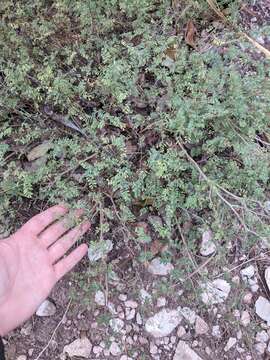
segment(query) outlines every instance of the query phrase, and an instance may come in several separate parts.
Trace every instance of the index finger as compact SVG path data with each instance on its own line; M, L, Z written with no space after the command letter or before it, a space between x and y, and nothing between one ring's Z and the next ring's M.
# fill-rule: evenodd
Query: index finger
M68 212L68 208L66 206L62 205L56 205L44 211L37 215L36 215L23 225L23 229L30 232L35 235L37 235L42 232L45 228L55 221Z

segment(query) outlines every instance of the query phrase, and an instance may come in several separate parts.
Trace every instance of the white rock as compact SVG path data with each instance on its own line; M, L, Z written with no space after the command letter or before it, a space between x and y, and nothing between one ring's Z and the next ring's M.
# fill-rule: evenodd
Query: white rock
M266 343L258 343L256 344L255 345L255 349L256 351L259 355L263 355L265 351L267 346Z
M265 330L263 330L259 332L256 335L256 341L259 342L266 342L264 343L268 342L269 338L269 336Z
M121 360L134 360L131 358L126 355L122 355L120 359Z
M270 212L270 201L266 201L264 204L264 209L268 212Z
M135 316L136 312L134 308L133 309L127 308L126 311L126 320L132 320Z
M256 301L255 305L256 313L260 318L267 322L267 325L270 326L270 302L265 298L261 296L259 296L259 297Z
M242 337L242 331L240 330L238 331L237 332L236 336L239 341Z
M120 294L118 298L120 299L118 300L125 302L127 299L127 295L125 294Z
M109 311L112 315L116 315L117 313L117 311L114 304L112 302L108 302L107 307Z
M230 349L236 345L237 341L237 339L232 337L230 337L224 349L225 352L229 351Z
M253 295L251 292L249 292L245 294L243 298L243 302L246 304L250 305L252 301Z
M219 325L215 325L214 327L213 325L212 331L212 335L217 338L221 338L221 333Z
M182 319L182 317L178 311L176 310L162 309L162 310L151 317L146 321L145 328L148 333L157 338L168 336L180 323Z
M232 282L238 285L240 284L240 277L237 275L236 275L231 279L232 281Z
M245 280L245 278L252 278L255 274L255 269L253 265L251 265L241 270L240 273L243 280Z
M238 345L236 345L236 351L240 353L238 354L241 354L245 352L245 349L242 348Z
M208 333L209 329L209 327L207 323L199 316L196 316L195 329L195 334L198 335L202 335Z
M111 240L104 240L101 242L91 242L89 246L88 255L89 260L92 262L98 261L100 259L106 256L113 248L113 244Z
M110 353L114 356L120 355L121 354L121 350L119 346L116 342L112 342L109 349Z
M140 313L137 313L136 316L136 321L138 325L142 325L143 321L141 316Z
M124 324L123 320L122 320L118 318L113 318L115 319L110 319L109 324L113 331L117 333L122 331L121 330L123 329L124 325Z
M47 300L46 300L42 302L42 303L39 307L36 312L36 315L41 317L50 316L54 315L56 311L56 307L55 306L51 301Z
M177 336L180 338L184 337L186 335L186 331L184 327L183 326L179 326L178 330L177 331Z
M270 291L270 267L267 267L265 271L265 278L267 285L267 286Z
M150 353L153 354L157 354L158 352L158 348L155 344L151 342L150 345Z
M100 306L105 306L105 297L104 293L100 290L98 290L95 294L95 302Z
M226 300L230 292L231 288L230 284L226 281L222 279L217 279L212 282L207 282L206 284L202 284L201 286L202 290L204 290L201 295L202 301L207 305L222 303Z
M203 256L208 256L212 254L216 251L216 246L214 242L212 240L212 232L209 230L208 230L204 232L202 236L202 241L200 249L200 254Z
M93 349L93 353L97 355L102 353L103 352L103 348L100 346L94 346Z
M173 360L201 360L203 359L199 356L197 354L194 350L191 349L189 345L185 342L181 340L180 340L177 346L176 351L174 355Z
M140 292L140 296L144 304L144 302L150 302L152 301L152 297L151 294L148 293L145 289L141 289Z
M174 268L174 266L170 263L166 263L166 264L161 261L161 258L157 257L151 261L148 267L148 271L154 275L158 275L165 276L169 274Z
M69 357L73 358L72 357L74 356L86 358L88 359L90 356L92 348L92 346L88 338L84 337L85 338L81 338L77 339L70 344L65 346L63 350L63 353L67 353Z
M248 311L243 311L241 315L241 320L240 318L241 323L244 327L248 326L250 323L250 315Z
M140 336L139 339L140 344L143 345L148 345L148 340L142 336Z
M138 307L138 303L137 302L132 300L127 300L129 301L125 301L125 306L129 308L136 309Z
M21 355L17 357L16 360L27 360L27 356L25 355Z
M179 307L178 310L183 316L186 321L193 325L195 323L196 319L196 315L195 311L194 311L191 309L187 307L182 307L184 308Z
M167 301L165 297L161 297L157 299L157 307L162 307L166 306L166 303Z
M25 336L29 336L31 334L32 328L32 324L29 322L28 322L21 328L20 333Z
M256 284L252 285L251 284L250 288L253 293L255 293L259 290L259 286Z

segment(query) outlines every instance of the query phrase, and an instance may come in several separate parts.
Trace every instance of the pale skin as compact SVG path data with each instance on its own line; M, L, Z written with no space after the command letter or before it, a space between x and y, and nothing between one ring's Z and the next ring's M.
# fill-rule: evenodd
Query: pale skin
M86 244L82 244L66 256L65 256L68 251L76 242L90 227L90 223L85 221L78 225L74 226L70 220L71 217L79 219L82 214L81 210L77 211L70 216L69 210L66 206L56 205L37 215L32 218L15 233L9 237L0 241L0 336L5 335L28 319L37 309L42 302L47 298L55 284L79 262L87 252L88 248Z

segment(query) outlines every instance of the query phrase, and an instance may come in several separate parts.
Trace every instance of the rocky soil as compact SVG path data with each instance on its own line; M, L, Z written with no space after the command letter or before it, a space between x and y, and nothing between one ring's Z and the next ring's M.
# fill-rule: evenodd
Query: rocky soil
M43 303L32 318L20 328L4 339L8 360L96 359L139 360L149 359L160 360L187 360L234 359L239 360L270 359L270 252L264 244L259 244L245 255L236 256L232 265L221 273L216 274L212 264L216 251L216 246L212 239L211 231L206 231L202 234L200 255L205 260L191 275L191 277L210 273L212 280L203 281L199 276L193 283L192 291L196 293L196 302L192 302L185 287L185 279L179 279L179 286L172 289L165 286L174 268L174 263L163 263L158 256L145 265L140 274L129 265L124 276L115 275L105 280L100 288L88 290L87 286L78 287L77 278L71 275L60 282L54 290L50 298ZM262 25L270 21L270 5L268 0L251 2L251 6L242 7L241 14L244 27L247 31L255 31ZM86 271L90 263L103 262L114 250L111 243L107 243L104 249L90 249L90 257L77 269L80 274ZM270 39L266 36L256 39L269 49ZM126 264L127 258L119 256L120 265Z

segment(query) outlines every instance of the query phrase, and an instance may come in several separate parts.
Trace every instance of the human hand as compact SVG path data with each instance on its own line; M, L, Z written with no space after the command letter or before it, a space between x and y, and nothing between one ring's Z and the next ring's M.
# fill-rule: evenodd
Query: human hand
M15 328L26 320L35 312L38 307L47 297L58 280L61 278L77 264L87 252L87 245L83 244L78 247L67 256L62 258L72 246L90 227L90 223L87 221L69 230L72 227L71 218L67 208L60 205L56 205L41 213L33 217L14 234L7 238L0 241L0 335L4 335L11 330ZM80 210L73 214L73 219L78 218L83 214Z

